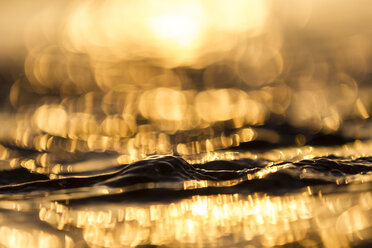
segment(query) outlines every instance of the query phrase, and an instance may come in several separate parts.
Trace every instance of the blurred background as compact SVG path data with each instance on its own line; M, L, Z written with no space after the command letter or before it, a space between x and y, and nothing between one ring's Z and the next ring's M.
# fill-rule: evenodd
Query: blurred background
M265 1L222 0L160 1L140 0L72 1L18 0L0 2L0 83L2 118L0 141L9 145L42 151L57 149L69 152L82 151L114 151L135 156L154 154L192 154L253 144L253 148L272 145L302 145L314 142L319 135L321 142L342 143L349 138L364 139L371 137L367 125L372 106L371 94L372 64L372 5L366 0L349 1L345 0Z

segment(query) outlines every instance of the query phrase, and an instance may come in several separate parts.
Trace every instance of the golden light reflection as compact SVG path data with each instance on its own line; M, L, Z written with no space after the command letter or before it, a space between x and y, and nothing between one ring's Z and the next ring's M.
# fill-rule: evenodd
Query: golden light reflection
M260 152L244 151L217 151L220 149L227 148L233 144L228 142L247 142L253 139L261 131L250 128L243 128L227 137L223 136L216 139L210 139L186 143L181 143L176 146L172 144L169 136L164 134L148 133L140 133L134 138L127 140L123 140L107 136L90 135L88 141L59 139L57 137L49 135L36 135L31 139L28 135L22 138L17 145L24 146L24 142L30 146L34 144L36 149L41 152L35 157L26 157L13 149L3 148L0 154L7 162L3 164L4 168L8 168L6 164L13 168L22 166L38 173L46 174L54 178L61 173L75 173L132 163L146 158L148 154L156 152L159 154L171 154L175 151L184 159L189 163L193 164L197 163L201 164L212 161L219 160L235 160L244 158L259 159L269 161L272 163L284 161L296 161L318 157L333 155L342 157L355 159L363 157L371 156L371 141L362 142L358 140L354 142L339 146L330 147L296 146L269 150ZM118 155L112 153L112 156L102 159L93 158L86 161L76 161L82 154L74 156L74 152L83 153L89 151L120 151ZM58 162L63 160L63 166Z
M287 196L269 196L256 194L247 196L236 194L229 195L195 196L171 204L119 205L109 205L104 207L94 206L79 208L69 207L55 203L44 205L39 212L40 219L61 230L67 230L70 225L82 230L84 240L90 245L108 247L116 246L157 245L210 245L221 247L232 243L268 247L290 244L295 244L305 246L343 247L358 244L371 235L369 219L371 214L371 193L364 187L367 191L352 194L346 193L321 194L315 193L318 188L312 188L309 193L305 192ZM339 204L346 200L349 204ZM233 238L227 240L228 236Z
M32 16L30 25L25 25L27 53L24 60L24 78L18 78L10 90L9 100L17 112L16 123L4 134L6 142L38 150L48 150L45 140L40 145L42 135L47 134L68 139L59 143L66 150L116 151L128 155L132 150L145 155L156 153L170 153L189 154L228 148L246 142L263 139L271 144L283 140L279 135L258 133L255 127L274 121L283 122L310 133L335 133L343 129L345 119L369 119L370 105L368 85L366 81L371 55L368 43L370 35L362 23L357 25L358 16L352 16L355 34L347 38L340 38L338 48L332 44L336 34L320 35L323 26L315 19L322 15L321 4L313 1L306 1L300 4L290 1L280 4L268 1L198 1L132 1L110 0L100 3L92 3L88 1L71 1L61 13L56 9L62 7L55 2L40 9L40 16ZM246 133L244 129L255 130L254 136ZM291 12L291 7L298 9L300 14ZM310 37L308 43L302 40L302 36ZM153 141L149 141L150 137L163 137ZM225 134L224 130L235 130L230 134ZM341 10L349 5L344 1ZM337 12L332 12L335 18L339 17ZM31 114L34 122L28 122ZM47 17L53 19L46 24Z
M39 230L32 227L32 230L28 230L22 227L9 227L3 224L0 228L0 238L1 236L0 244L5 247L12 247L19 248L24 247L31 248L54 247L60 248L65 247L73 247L73 242L70 237L66 236L66 243L64 243L65 240L61 241L61 238L54 234L43 230Z
M36 110L34 117L37 127L43 131L50 134L59 136L64 137L66 134L66 130L67 114L65 110L61 107L57 105L55 106L42 105L41 107Z
M0 90L6 91L8 64L14 81L8 95L1 93L10 105L0 109L10 114L1 113L0 146L0 172L21 167L47 176L51 179L65 178L78 173L100 172L142 160L153 154L179 155L191 164L247 158L265 161L267 168L239 179L222 181L192 180L176 184L167 183L136 185L125 188L85 188L76 190L71 199L124 193L159 187L182 190L189 190L235 186L244 181L259 180L291 165L287 163L277 166L272 164L331 155L354 159L371 155L371 140L370 114L372 110L372 89L370 85L372 62L371 4L364 0L350 2L342 0L319 1L221 0L162 1L144 0L133 1L115 0L98 1L76 0L67 1L17 0L12 2L0 1ZM324 176L330 183L348 185L343 192L307 187L305 192L279 196L234 194L228 195L195 196L171 203L113 204L69 206L65 190L48 195L38 192L27 195L27 199L34 197L40 201L19 201L24 195L0 195L0 247L72 247L76 246L115 247L144 245L226 247L232 244L268 247L286 245L309 247L344 247L362 244L371 237L371 210L370 175L360 178L353 176L342 178ZM365 139L334 147L307 146L315 134ZM265 148L292 139L294 146L263 151L241 149L240 145L263 143ZM9 217L3 209L21 216L37 211L36 223ZM314 179L314 174L306 173L302 179ZM226 149L240 147L237 152ZM30 206L23 210L21 202Z

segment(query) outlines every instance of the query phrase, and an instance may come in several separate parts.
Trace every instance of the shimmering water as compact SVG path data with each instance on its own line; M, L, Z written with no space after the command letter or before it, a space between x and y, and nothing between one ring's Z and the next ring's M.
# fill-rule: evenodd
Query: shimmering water
M78 161L69 166L78 167L84 164L86 169L80 172L66 171L53 180L50 174L36 174L14 164L14 160L37 164L28 156L17 154L14 148L2 148L2 171L0 179L0 228L1 244L7 247L119 247L149 245L165 247L188 247L265 246L340 247L357 246L366 247L372 243L372 193L372 169L371 142L358 142L335 147L299 147L274 149L256 154L250 153L227 151L189 156L154 156L128 164L121 163L121 154L98 154L73 158ZM104 164L101 170L96 168L98 164Z
M251 0L161 0L110 0L100 1L78 0L59 1L33 0L0 1L0 247L296 247L368 247L372 245L372 102L372 28L372 5L364 0L293 1Z

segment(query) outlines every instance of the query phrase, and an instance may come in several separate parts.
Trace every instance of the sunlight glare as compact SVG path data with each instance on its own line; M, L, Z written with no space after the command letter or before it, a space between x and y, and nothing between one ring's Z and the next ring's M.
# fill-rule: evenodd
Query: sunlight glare
M167 15L163 16L157 16L150 18L149 22L152 29L155 33L158 38L171 41L175 43L181 47L185 47L191 44L196 39L198 31L198 24L196 20L192 16L182 15Z

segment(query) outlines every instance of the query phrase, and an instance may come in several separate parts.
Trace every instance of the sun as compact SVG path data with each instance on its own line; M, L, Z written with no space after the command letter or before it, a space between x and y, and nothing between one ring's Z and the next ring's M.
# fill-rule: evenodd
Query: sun
M198 24L196 20L192 16L184 15L165 15L161 16L157 16L151 17L149 21L151 29L152 29L157 37L164 40L175 43L181 47L185 47L191 44L197 38L198 32Z

